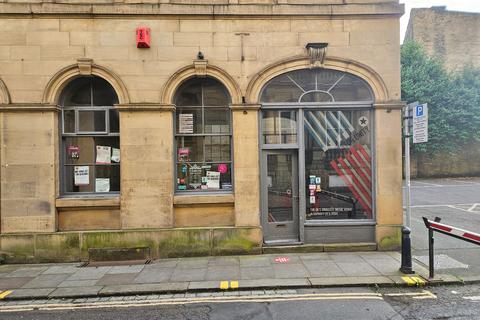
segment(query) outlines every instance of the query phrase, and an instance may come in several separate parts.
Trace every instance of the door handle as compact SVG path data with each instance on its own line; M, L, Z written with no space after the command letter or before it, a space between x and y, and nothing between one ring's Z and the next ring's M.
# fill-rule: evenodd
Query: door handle
M286 227L286 224L276 224L276 226L277 228L282 227Z

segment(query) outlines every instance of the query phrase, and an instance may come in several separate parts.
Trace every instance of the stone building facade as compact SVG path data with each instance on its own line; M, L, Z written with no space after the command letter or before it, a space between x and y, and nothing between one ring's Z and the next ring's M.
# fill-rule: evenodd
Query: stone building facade
M451 70L459 69L469 63L480 68L480 13L449 11L443 6L438 7L424 8L412 8L409 23L405 35L405 41L412 40L422 44L429 55L438 57L445 61L445 65Z
M399 248L402 219L400 62L399 55L399 20L404 8L395 0L248 0L179 0L9 1L0 2L0 131L1 151L0 246L8 261L79 261L108 248L121 248L133 254L152 258L178 256L261 252L264 246L314 244L319 248L353 247L384 250ZM150 35L149 48L137 47L138 27Z

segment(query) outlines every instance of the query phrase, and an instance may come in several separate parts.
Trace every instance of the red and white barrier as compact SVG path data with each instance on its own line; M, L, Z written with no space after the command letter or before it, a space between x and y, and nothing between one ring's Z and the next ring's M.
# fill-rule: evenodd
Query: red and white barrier
M423 217L426 227L435 231L448 235L470 242L475 244L480 245L480 234L469 231L451 226L447 225L434 221L429 220Z

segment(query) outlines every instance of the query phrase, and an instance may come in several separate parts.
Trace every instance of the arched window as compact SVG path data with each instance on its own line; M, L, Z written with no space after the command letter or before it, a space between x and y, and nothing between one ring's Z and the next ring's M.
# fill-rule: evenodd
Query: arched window
M59 103L62 107L61 126L62 145L61 149L62 177L62 185L61 189L63 194L94 193L112 193L120 191L120 163L119 120L118 111L112 106L118 102L118 98L112 86L106 81L98 77L81 77L73 80L66 86L61 95Z
M341 71L321 69L303 69L286 73L278 76L269 81L263 89L261 95L261 103L317 103L340 102L357 102L361 101L368 102L373 102L373 95L369 86L365 81L358 77Z
M176 107L176 130L176 191L230 191L232 186L231 116L229 108L230 97L225 87L219 82L211 78L193 78L184 82L178 89L173 100Z

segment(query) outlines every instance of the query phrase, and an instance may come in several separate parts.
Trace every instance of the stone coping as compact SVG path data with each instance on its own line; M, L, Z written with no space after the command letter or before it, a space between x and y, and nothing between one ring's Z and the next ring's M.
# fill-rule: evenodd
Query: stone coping
M36 2L10 2L0 2L0 15L33 15L80 15L84 16L101 15L117 15L122 16L137 15L150 16L154 15L171 16L204 16L208 17L217 16L240 16L251 17L274 16L327 16L390 15L400 17L404 12L404 5L392 2L376 3L359 3L337 4L224 4L146 3L110 3L99 3L93 0L90 5L84 2L74 3L54 3L50 1Z
M56 199L55 204L57 208L74 208L83 207L81 208L90 207L109 207L120 208L120 199L119 195L114 197L75 197L67 198L69 197L59 198Z
M175 206L187 205L196 204L202 205L203 204L222 204L233 205L235 201L234 194L222 194L200 195L190 195L175 195L173 202Z

